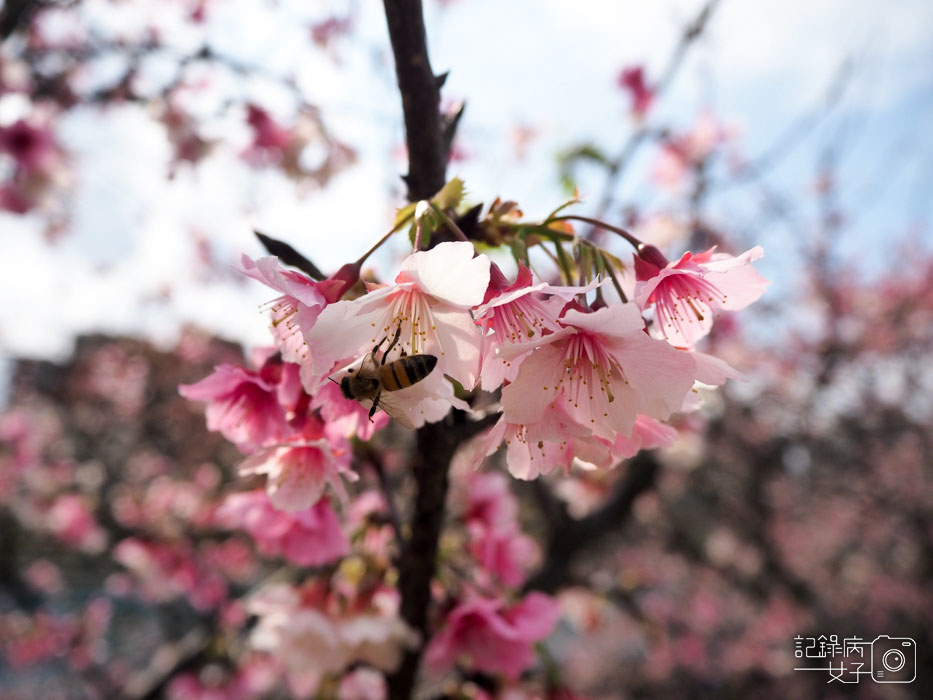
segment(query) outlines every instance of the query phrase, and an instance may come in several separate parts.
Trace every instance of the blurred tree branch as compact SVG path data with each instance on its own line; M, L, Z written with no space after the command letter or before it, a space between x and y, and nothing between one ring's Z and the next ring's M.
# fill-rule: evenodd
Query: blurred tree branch
M0 12L0 41L7 39L21 27L26 25L36 11L40 8L43 3L33 0L6 0Z
M574 519L566 515L552 522L546 546L545 560L536 572L531 575L525 585L525 589L553 592L573 583L572 570L574 562L584 553L596 547L610 534L619 532L631 514L634 503L640 495L653 487L661 467L652 453L642 451L625 466L626 472L615 484L612 492L606 501L597 509L580 519Z
M626 168L641 145L651 133L651 125L646 121L627 137L617 156L607 163L608 172L594 217L601 220L605 220L615 198L616 191ZM660 78L655 85L655 95L660 96L667 90L677 75L690 48L704 32L719 3L719 0L709 0L701 9L694 19L686 25L682 31L680 40L674 49Z

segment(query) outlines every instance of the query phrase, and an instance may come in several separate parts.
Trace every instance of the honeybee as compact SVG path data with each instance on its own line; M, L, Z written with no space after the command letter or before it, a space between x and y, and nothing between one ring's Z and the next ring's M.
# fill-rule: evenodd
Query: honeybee
M390 393L409 387L425 379L433 370L437 363L437 356L427 354L407 355L403 350L401 356L396 360L387 362L388 355L398 342L401 331L400 325L393 339L384 352L379 355L379 350L387 337L374 347L373 351L364 357L358 369L343 377L339 383L342 394L346 398L362 402L371 401L369 416L370 421L379 407L404 427L413 429L413 425L402 407Z

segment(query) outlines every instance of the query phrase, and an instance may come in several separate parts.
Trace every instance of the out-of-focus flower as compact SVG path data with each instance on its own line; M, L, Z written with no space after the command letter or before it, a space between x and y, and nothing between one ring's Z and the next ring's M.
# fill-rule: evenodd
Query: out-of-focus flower
M445 669L460 661L469 668L487 673L500 673L513 680L534 664L533 644L549 636L560 614L558 603L544 594L530 593L518 604L508 608L500 598L489 598L471 594L451 611L441 629L430 642L426 655L427 662L435 668Z
M628 66L620 72L617 81L618 85L628 91L632 99L631 113L640 118L644 116L654 100L655 93L653 89L646 84L643 65Z
M49 128L33 125L22 118L8 126L0 126L0 153L4 153L12 157L19 168L26 174L49 170L56 164L60 156L53 134Z
M306 566L319 565L343 556L349 552L349 542L341 527L340 521L327 498L322 498L309 509L298 511L284 511L272 506L265 491L259 491L231 494L217 513L220 521L246 530L258 543L260 551L267 555L280 555L299 565Z
M291 432L286 419L286 414L278 399L278 388L273 377L238 366L225 364L217 366L211 375L194 384L178 386L181 395L191 400L207 401L206 417L208 430L218 431L245 452L250 452L265 444L283 439Z
M280 150L286 147L290 139L290 134L289 130L279 125L266 110L254 104L248 104L247 109L247 121L253 132L253 142L252 147L259 150Z
M198 672L184 672L175 676L168 685L166 692L168 700L251 700L264 696L271 688L268 683L256 682L257 675L252 667L232 669L213 662L201 668Z
M534 541L519 531L517 527L506 529L491 529L478 522L472 522L466 527L470 537L469 550L483 569L496 577L507 586L517 587L524 581L526 567L536 551Z
M336 38L346 35L353 28L353 19L352 14L344 17L333 16L319 22L312 24L310 29L312 41L323 49L328 49Z
M414 642L416 637L398 615L398 595L392 592L377 593L367 601L361 600L342 610L335 609L325 590L315 586L297 589L285 584L270 584L252 597L248 605L249 611L260 618L251 638L251 644L258 649L273 652L282 660L287 670L306 686L312 686L321 675L340 671L355 661L362 661L384 671L393 671L401 659L402 652Z
M658 184L671 188L676 188L684 184L692 170L700 166L721 146L734 138L734 130L722 125L709 111L704 111L698 118L691 130L685 133L671 136L664 142L656 160L653 171L653 177Z
M222 577L216 572L204 567L192 549L184 544L171 545L158 542L149 542L136 538L127 538L118 543L113 552L113 559L134 573L143 595L151 601L166 601L178 596L185 597L197 610L211 610L227 598L227 587Z
M66 543L87 551L97 552L103 549L106 544L107 538L106 533L97 523L86 500L78 494L63 494L56 499L50 508L46 516L49 527L56 536Z
M344 675L340 682L337 693L338 700L384 700L388 694L384 675L375 669L367 668L360 668Z
M675 347L691 348L712 329L713 315L723 311L735 311L746 307L761 296L768 284L751 265L752 261L762 258L764 254L759 245L737 257L715 252L715 247L697 255L687 251L677 262L670 262L663 267L640 256L635 257L636 276L635 301L643 310L654 304L658 331Z
M321 499L329 484L344 501L348 499L342 480L342 475L352 481L358 478L357 474L348 468L346 450L335 451L328 440L321 437L313 438L298 435L289 443L265 448L254 454L240 465L240 474L263 474L267 476L267 493L272 504L277 508L288 511L302 511L312 507Z
M472 474L467 483L467 501L464 517L470 540L469 551L484 570L509 586L518 586L524 578L525 569L536 552L534 541L521 532L517 516L517 502L509 487L508 481L504 475L498 472L482 472Z

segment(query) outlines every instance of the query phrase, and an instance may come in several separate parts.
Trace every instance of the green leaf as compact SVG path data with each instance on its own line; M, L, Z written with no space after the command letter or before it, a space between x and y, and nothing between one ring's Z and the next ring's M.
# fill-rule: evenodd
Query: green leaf
M398 210L394 221L393 228L400 228L405 221L413 217L417 203L413 202Z
M599 252L603 263L604 263L606 273L608 274L620 298L624 302L628 302L627 298L616 275L616 271L614 269L612 260L614 256L612 256L601 248ZM621 266L617 269L623 269ZM616 257L616 261L620 262Z
M572 270L572 263L559 239L552 237L551 239L555 246L556 254L561 268L565 275L567 284L573 284L574 280Z
M591 143L583 143L558 154L557 158L559 169L559 176L562 187L569 193L573 192L575 188L573 173L575 166L580 162L588 162L598 164L608 169L612 167L609 157L605 154L595 145Z
M430 246L431 235L440 227L443 221L434 210L427 209L418 220L413 222L409 231L409 238L413 247L414 244L418 226L422 227L421 242L421 250L427 250Z
M610 160L598 147L591 143L584 143L572 148L558 156L559 163L563 166L571 166L579 161L587 161L610 167Z
M440 210L455 209L459 206L463 199L465 192L464 182L459 178L455 177L445 184L444 186L431 200Z
M569 194L576 191L577 187L575 182L571 176L569 172L561 173L560 179L560 183L561 189L565 192Z
M550 212L546 218L544 219L545 223L548 222L560 212L567 207L580 203L581 201L577 195L575 186L573 189L574 196L566 201Z
M530 261L527 246L523 237L515 237L510 244L510 249L513 257L517 264L520 263L524 263L526 267L530 267Z

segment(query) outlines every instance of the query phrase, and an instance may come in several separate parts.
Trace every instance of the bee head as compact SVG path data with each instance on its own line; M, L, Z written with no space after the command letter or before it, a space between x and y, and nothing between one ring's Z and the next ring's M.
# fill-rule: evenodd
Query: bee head
M350 378L347 374L340 382L340 388L343 395L346 399L350 400L354 400L354 397L350 389Z

